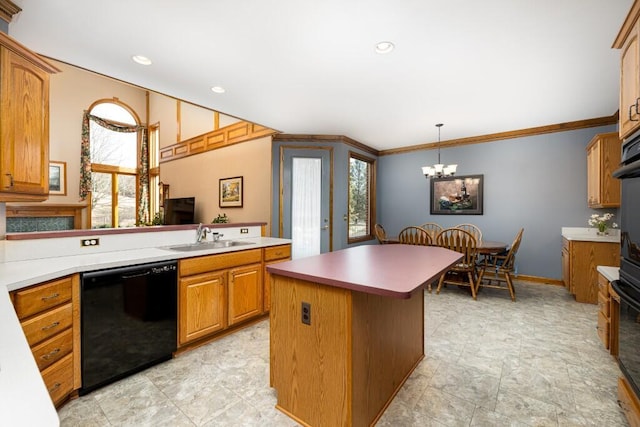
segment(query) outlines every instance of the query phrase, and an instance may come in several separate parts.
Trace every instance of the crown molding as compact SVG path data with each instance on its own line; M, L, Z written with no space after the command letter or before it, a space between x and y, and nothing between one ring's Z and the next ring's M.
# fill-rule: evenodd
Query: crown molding
M22 11L22 9L18 6L9 0L0 0L0 18L9 23L11 22L14 15Z

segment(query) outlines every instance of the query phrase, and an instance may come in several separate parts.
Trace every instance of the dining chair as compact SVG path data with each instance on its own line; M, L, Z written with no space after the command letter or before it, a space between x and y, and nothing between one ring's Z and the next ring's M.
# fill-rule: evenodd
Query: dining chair
M463 230L468 232L472 234L475 239L477 244L479 244L482 240L482 232L479 227L473 224L467 223L462 223L464 224L459 224L454 227L455 228Z
M438 234L436 241L437 246L443 247L463 254L462 259L445 273L441 275L436 292L438 295L444 285L450 284L470 287L473 299L477 300L476 285L477 272L476 265L476 259L477 255L476 246L476 239L471 233L459 228L447 228Z
M374 226L374 232L377 239L380 244L386 244L387 242L387 237L386 232L384 228L381 224L377 223Z
M486 256L479 269L479 275L476 286L476 291L481 287L500 289L506 289L510 292L511 299L515 302L516 298L511 275L515 269L515 258L521 242L524 229L522 227L517 234L507 253L505 254L494 254Z
M436 223L431 222L427 222L419 226L422 228L426 230L430 235L433 242L435 242L437 236L443 229L443 227Z
M423 245L428 246L432 245L432 239L429 233L424 229L420 227L414 226L409 226L402 229L399 235L398 239L401 244L418 245Z
M420 245L431 246L434 241L433 237L430 235L428 231L421 227L413 226L408 226L401 231L398 238L400 244ZM432 291L432 283L427 283L427 289L430 294Z

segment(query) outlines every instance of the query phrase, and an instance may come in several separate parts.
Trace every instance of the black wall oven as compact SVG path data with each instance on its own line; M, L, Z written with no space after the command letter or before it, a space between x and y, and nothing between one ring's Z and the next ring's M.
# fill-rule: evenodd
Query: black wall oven
M621 180L621 203L620 212L621 250L620 279L611 284L620 297L619 342L618 357L620 368L636 394L640 398L640 136L636 136L622 146L622 167L612 174Z

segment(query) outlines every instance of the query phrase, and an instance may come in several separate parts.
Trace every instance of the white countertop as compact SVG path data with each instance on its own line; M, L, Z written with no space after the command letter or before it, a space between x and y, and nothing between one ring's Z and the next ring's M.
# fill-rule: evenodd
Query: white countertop
M619 229L611 229L607 230L608 235L601 236L597 234L597 229L585 227L562 227L562 236L568 240L583 241L618 243L620 242L620 233Z
M605 266L597 266L597 271L603 275L609 282L614 281L619 279L619 267Z
M254 243L250 245L192 251L182 251L168 250L169 246L189 243L182 238L172 242L164 240L162 247L139 247L141 239L148 240L148 236L138 238L126 235L127 243L121 247L138 247L135 249L100 251L100 249L84 254L16 260L7 262L0 262L0 425L23 426L59 426L59 420L34 359L9 297L9 291L14 290L72 274L101 269L152 262L178 259L220 253L253 249L291 243L291 240L266 237L251 237L237 238L231 231L234 240L241 240ZM14 244L15 250L11 252L9 248L11 242L3 241L6 259L10 259L12 253L19 254L38 251L42 246L53 242L20 242ZM29 244L34 245L34 250L30 250ZM115 244L107 241L105 246ZM66 243L62 240L56 243ZM137 240L131 243L132 238Z

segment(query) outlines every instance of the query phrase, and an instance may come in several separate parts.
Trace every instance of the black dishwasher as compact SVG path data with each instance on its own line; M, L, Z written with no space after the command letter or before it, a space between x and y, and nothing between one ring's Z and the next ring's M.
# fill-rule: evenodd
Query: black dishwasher
M82 273L81 292L81 358L82 386L79 391L81 395L171 358L177 344L177 261L144 264Z

